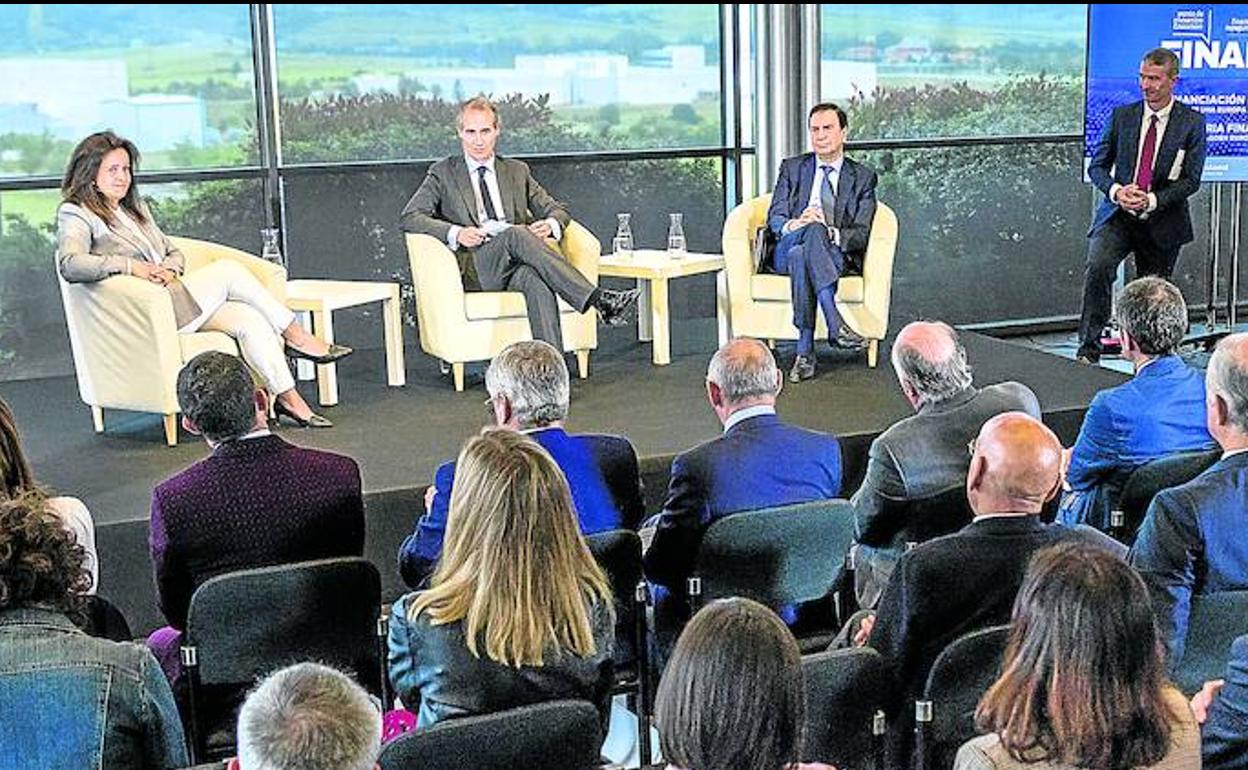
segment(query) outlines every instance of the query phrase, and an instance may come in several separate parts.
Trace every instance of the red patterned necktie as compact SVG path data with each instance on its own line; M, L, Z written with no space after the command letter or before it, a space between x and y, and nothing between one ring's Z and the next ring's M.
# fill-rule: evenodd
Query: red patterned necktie
M1152 182L1158 119L1157 115L1153 113L1150 117L1149 127L1144 137L1142 150L1136 174L1136 185L1146 192L1150 190Z

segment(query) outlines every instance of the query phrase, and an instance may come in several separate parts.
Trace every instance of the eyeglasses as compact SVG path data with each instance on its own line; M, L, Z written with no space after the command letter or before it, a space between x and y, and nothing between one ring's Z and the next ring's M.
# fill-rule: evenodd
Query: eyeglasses
M495 396L490 396L484 400L483 405L487 415L491 421L494 421L496 417L495 410Z
M977 445L977 437L973 437L967 444L968 455L972 458L975 456Z

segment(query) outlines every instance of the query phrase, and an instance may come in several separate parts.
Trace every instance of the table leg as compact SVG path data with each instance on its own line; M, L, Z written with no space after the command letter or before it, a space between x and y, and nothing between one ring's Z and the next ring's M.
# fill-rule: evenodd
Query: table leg
M717 320L718 342L721 347L726 344L732 337L729 313L729 304L726 273L722 268L717 274Z
M637 305L638 313L638 341L650 341L653 337L653 333L651 321L651 308L652 304L651 289L651 280L639 278L636 280L640 293Z
M317 365L318 401L321 406L332 406L338 403L338 387L335 363ZM328 344L334 344L334 335L332 317L332 310L313 311L313 321L316 335Z
M393 387L405 386L405 368L400 298L398 284L392 284L389 297L383 301L383 308L388 384Z
M670 326L667 278L656 278L651 281L651 324L653 335L653 362L657 365L667 365L671 363L670 342Z
M296 359L296 376L299 381L312 381L315 377L315 369L313 364L305 359ZM297 311L296 316L301 326L311 332L315 334L316 330L312 323L311 313L308 311Z

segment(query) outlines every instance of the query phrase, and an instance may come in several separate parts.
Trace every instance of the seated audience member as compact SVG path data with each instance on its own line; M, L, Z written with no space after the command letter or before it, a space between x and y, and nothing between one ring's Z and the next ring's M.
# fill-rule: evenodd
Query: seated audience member
M0 397L0 499L14 499L25 494L34 493L43 495L47 492L36 480L24 451L15 418L9 405ZM46 497L45 503L48 510L57 516L73 535L76 542L83 549L84 565L90 579L83 593L94 594L98 586L98 558L96 550L93 520L89 511L78 498L64 496Z
M102 770L164 770L189 764L183 730L169 684L150 653L137 644L106 641L85 635L70 618L79 612L89 577L83 565L83 551L38 494L29 493L0 502L0 751L5 768L96 768Z
M1223 451L1222 459L1187 484L1158 492L1142 523L1130 558L1152 592L1162 636L1169 650L1172 664L1183 657L1192 595L1248 588L1248 541L1244 536L1244 514L1248 496L1248 399L1248 333L1223 338L1210 360L1206 372L1207 427Z
M364 519L359 467L351 457L295 446L269 432L266 419L268 393L255 385L243 360L220 352L205 352L192 359L181 371L176 382L184 429L204 437L213 454L157 485L153 492L149 539L159 605L169 626L155 631L147 641L172 681L180 674L178 650L192 594L201 584L214 576L246 569L332 557L363 555Z
M281 669L269 675L248 695L239 712L237 734L238 756L229 763L228 770L375 770L380 747L381 713L365 690L344 673L321 664L304 662Z
M548 452L524 434L502 429L489 429L468 441L458 458L444 548L427 589L401 597L392 608L389 641L389 676L400 699L424 727L454 717L489 713L550 700L579 699L595 703L606 725L613 672L614 614L609 582L579 532L567 482Z
M821 763L799 763L804 723L805 698L800 652L792 633L772 611L751 599L734 598L715 601L700 610L684 629L663 674L656 696L656 718L661 738L662 755L669 761L668 770L831 770Z
M486 372L487 405L498 426L527 434L548 451L568 480L581 531L586 534L637 526L644 512L637 456L631 443L624 437L592 434L571 435L563 427L568 414L570 395L569 375L562 353L542 341L523 341L508 346L495 357ZM400 549L400 572L409 587L418 588L431 572L442 549L456 464L453 459L439 466L426 497L427 511Z
M989 417L1008 411L1021 411L1039 419L1039 404L1033 392L1025 385L1010 381L977 389L972 383L972 373L956 331L945 323L913 322L902 329L893 344L891 358L900 387L916 413L891 426L872 442L865 479L853 498L857 542L855 579L858 604L867 609L875 606L897 560L907 548L908 530L917 523L885 512L901 503L929 498L952 489L964 489L969 458L966 447Z
M841 489L841 456L839 442L833 436L785 424L776 416L775 403L784 381L771 352L761 341L739 338L717 350L708 367L706 389L709 402L724 429L723 434L680 455L673 459L668 497L662 513L656 517L653 540L645 555L646 577L683 598L685 580L693 570L703 533L713 522L732 513L836 497Z
M967 477L967 494L976 518L959 532L928 541L903 554L884 591L873 624L866 622L867 643L881 653L895 681L893 709L913 700L921 690L936 656L951 642L965 633L1007 622L1032 554L1047 546L1068 541L1086 541L1125 556L1125 548L1101 533L1086 527L1071 528L1041 523L1039 513L1060 487L1061 446L1056 436L1038 420L1024 413L1010 412L989 419L979 432Z
M1109 526L1109 514L1116 504L1126 479L1135 468L1149 461L1180 451L1211 449L1214 445L1204 422L1205 384L1199 373L1183 362L1175 353L1188 327L1187 307L1177 287L1161 278L1147 277L1130 282L1120 294L1115 311L1124 358L1132 363L1136 375L1127 383L1097 393L1088 408L1081 431L1069 455L1066 480L1069 490L1062 501L1058 521L1070 525L1082 523L1104 530Z
M1200 767L1200 735L1185 697L1165 680L1164 666L1145 586L1136 571L1103 550L1070 542L1041 551L1033 558L1014 605L1011 631L1000 676L983 697L976 712L977 724L989 733L967 742L958 752L954 770L1066 770L1070 768L1184 770Z
M1237 637L1232 645L1225 678L1205 683L1204 688L1190 701L1197 720L1201 723L1201 747L1203 767L1207 770L1241 770L1248 765L1248 635Z

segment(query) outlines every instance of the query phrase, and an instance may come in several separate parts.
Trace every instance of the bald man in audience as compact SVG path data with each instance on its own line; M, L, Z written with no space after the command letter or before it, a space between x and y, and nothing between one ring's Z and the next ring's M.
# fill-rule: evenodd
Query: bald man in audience
M966 479L967 494L975 516L972 522L956 533L928 541L903 554L885 589L874 622L866 621L859 639L878 650L895 679L893 709L908 714L901 706L919 694L935 657L951 642L967 632L1009 622L1013 603L1031 556L1044 547L1071 540L1087 541L1125 557L1124 546L1088 527L1070 528L1042 523L1038 513L1059 491L1062 448L1054 433L1031 415L1012 411L990 418L979 431Z
M969 510L942 512L941 522L915 520L916 508L905 503L927 499L964 487L970 459L966 446L989 417L1009 411L1019 411L1040 418L1038 399L1027 386L1017 382L1006 382L978 388L973 385L971 369L955 329L942 322L913 322L902 329L893 344L891 357L898 384L916 413L894 424L872 442L865 479L852 499L856 527L855 590L860 607L874 608L897 562L910 543L950 532L969 522Z

